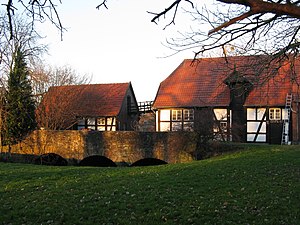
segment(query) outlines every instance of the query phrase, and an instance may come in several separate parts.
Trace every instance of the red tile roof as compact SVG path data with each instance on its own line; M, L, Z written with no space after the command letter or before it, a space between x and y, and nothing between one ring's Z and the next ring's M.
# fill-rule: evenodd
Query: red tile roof
M285 62L283 66L280 67L278 73L270 79L262 82L255 85L254 88L250 93L246 100L244 106L284 106L287 93L293 94L294 99L298 100L300 79L300 62L298 58L294 65L294 72L292 72L291 68L289 63Z
M126 96L126 91L130 88L131 84L129 83L115 83L111 84L98 84L76 85L61 86L55 87L51 87L48 92L45 96L43 102L47 107L55 107L56 104L66 104L65 110L71 111L73 115L78 116L88 116L92 117L103 116L117 116L120 112L123 101Z
M225 107L230 105L230 92L229 88L224 82L228 76L232 74L235 69L247 79L238 78L240 80L247 80L253 83L254 87L244 104L248 106L271 105L284 105L286 94L290 92L292 87L290 80L286 74L290 74L289 66L287 65L280 68L279 73L276 73L276 67L267 68L262 61L268 60L268 56L238 56L238 57L218 58L205 58L195 61L187 59L183 61L175 71L161 83L153 106L155 108L186 107ZM271 76L274 76L271 80L266 80ZM299 66L296 70L300 72Z

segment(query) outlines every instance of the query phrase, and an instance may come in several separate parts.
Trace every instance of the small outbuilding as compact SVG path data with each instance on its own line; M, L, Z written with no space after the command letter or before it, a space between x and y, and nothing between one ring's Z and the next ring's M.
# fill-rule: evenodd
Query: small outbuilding
M59 86L51 87L44 97L40 105L37 110L37 118L40 127L46 129L53 129L57 130L72 129L77 130L86 129L104 131L134 130L132 124L135 124L138 118L138 105L131 83L92 84Z

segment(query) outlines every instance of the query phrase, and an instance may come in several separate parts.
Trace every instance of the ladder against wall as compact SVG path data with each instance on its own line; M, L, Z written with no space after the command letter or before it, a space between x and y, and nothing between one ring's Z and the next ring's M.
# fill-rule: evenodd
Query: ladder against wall
M290 118L292 103L292 94L290 94L288 93L286 97L285 109L287 113L287 115L284 119L283 117L283 124L282 135L281 144L284 145L289 143L289 130Z

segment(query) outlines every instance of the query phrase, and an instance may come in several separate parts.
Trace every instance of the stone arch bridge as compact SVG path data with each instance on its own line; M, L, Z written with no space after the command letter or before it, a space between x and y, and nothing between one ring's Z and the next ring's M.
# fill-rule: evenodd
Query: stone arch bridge
M130 164L144 158L155 158L160 159L169 163L177 163L186 162L194 160L196 155L197 135L191 132L146 132L124 131L109 131L103 132L82 130L84 131L52 131L40 130L35 131L20 143L11 147L11 153L26 154L34 154L39 155L47 153L56 153L67 159L76 159L80 160L91 155L101 155L106 157L115 162L125 162ZM2 151L8 151L5 146Z

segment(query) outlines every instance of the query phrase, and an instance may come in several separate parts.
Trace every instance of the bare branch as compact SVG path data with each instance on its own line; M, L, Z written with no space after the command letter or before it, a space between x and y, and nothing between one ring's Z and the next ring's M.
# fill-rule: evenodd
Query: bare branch
M259 0L216 0L223 3L232 4L236 4L245 6L250 7L249 11L224 23L216 28L215 28L207 33L210 35L215 32L217 32L222 29L234 24L238 21L242 20L256 14L263 13L273 13L277 15L288 15L292 17L300 19L300 7L299 7L294 4L286 3L288 4L281 4L272 2L268 2Z
M167 13L174 9L173 17L172 18L171 22L164 27L165 30L169 25L174 24L175 24L175 20L177 13L179 5L182 1L183 1L187 2L191 4L192 8L194 8L194 5L192 1L188 0L176 0L168 7L164 10L158 13L151 12L147 11L147 13L154 15L156 15L152 18L151 22L154 22L156 24L162 16L165 17Z
M250 17L250 16L256 14L251 11L250 11L246 13L241 15L241 16L236 17L225 23L224 23L221 25L213 29L208 32L208 35L211 35L213 33L218 32L218 31L231 25L236 23L236 22L244 19Z
M31 18L32 24L32 30L37 17L41 21L39 22L44 22L45 18L46 18L60 30L61 36L62 36L64 29L60 19L59 14L57 10L57 5L54 4L54 0L31 0L28 2L23 1L25 0L18 0L18 4L19 2L22 8L23 7L28 14L28 17ZM1 4L5 6L6 6L6 11L10 30L11 40L14 36L13 32L14 28L13 27L13 17L15 17L14 11L18 9L17 8L13 6L13 4L14 0L8 0L8 4ZM61 0L55 0L58 1L61 5Z
M8 17L9 23L10 37L11 35L10 39L14 38L13 37L13 33L12 18L12 14L14 14L15 7L13 7L12 2L12 0L8 0L8 2L6 6L7 15Z
M100 10L98 9L100 9L100 7L104 6L107 10L108 8L106 4L107 0L103 0L103 2L97 6L96 5L96 9Z

